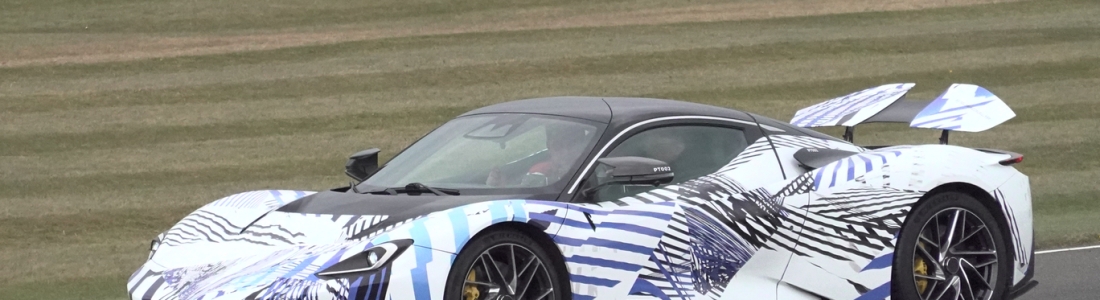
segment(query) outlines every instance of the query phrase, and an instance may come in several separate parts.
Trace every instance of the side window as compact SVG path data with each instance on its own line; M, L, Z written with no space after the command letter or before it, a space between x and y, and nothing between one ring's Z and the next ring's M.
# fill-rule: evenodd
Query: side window
M674 180L669 184L677 184L713 173L730 162L748 146L744 132L736 128L699 125L681 125L654 128L635 134L613 148L605 157L636 156L656 159L668 163L674 174ZM621 186L607 186L594 193L590 201L608 201L644 192L656 188L651 186ZM585 182L594 182L598 180L593 172Z

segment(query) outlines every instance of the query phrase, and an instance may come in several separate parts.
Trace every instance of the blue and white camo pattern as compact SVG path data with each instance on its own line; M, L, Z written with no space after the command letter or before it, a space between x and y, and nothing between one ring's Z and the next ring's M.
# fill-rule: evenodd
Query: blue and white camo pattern
M790 124L801 127L844 126L853 126L860 123L873 116L903 97L916 84L912 83L898 83L878 86L833 99L804 108L796 112ZM852 116L846 119L848 115Z
M995 194L1017 223L1030 225L1030 195L1017 189L1027 176L985 166L996 160L971 149L942 145L907 146L868 150L837 141L782 135L758 140L716 174L613 201L585 204L521 200L500 200L467 205L406 220L356 239L348 239L389 216L343 216L270 212L276 208L312 193L299 191L257 191L230 196L204 206L161 235L162 244L150 260L131 276L127 288L133 299L442 299L445 280L457 253L479 230L504 222L538 222L545 225L544 233L557 244L569 275L572 299L744 299L775 298L782 293L838 299L888 299L893 247L908 210L925 192L947 181L967 181ZM413 244L381 270L340 279L319 279L315 273L383 242L412 239ZM859 153L810 172L799 169L790 154L804 147L843 149ZM1019 252L1030 252L1031 236L1022 229L1013 242ZM1015 281L1020 280L1029 262L1017 260ZM264 214L268 215L245 229L248 223ZM784 159L776 163L774 152Z
M978 132L987 130L1014 117L1014 112L998 97L983 87L969 84L954 84L934 100L914 117L910 124L911 127L971 132Z

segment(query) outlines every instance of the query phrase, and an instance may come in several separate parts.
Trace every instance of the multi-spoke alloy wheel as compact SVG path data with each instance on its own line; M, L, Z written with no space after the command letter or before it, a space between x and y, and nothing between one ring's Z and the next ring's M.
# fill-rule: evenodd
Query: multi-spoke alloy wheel
M571 294L559 270L560 258L556 260L537 242L520 232L511 230L495 230L482 234L468 243L456 258L449 275L444 298L448 300L557 300L568 299Z
M921 231L914 251L917 255L913 264L927 266L924 270L916 269L913 276L921 299L945 299L988 300L992 296L994 288L997 284L996 279L998 258L995 243L987 225L972 212L961 208L948 208L937 213L926 223Z
M899 237L894 264L894 299L944 300L982 300L999 299L1004 292L1009 275L1008 264L1012 259L1008 255L1003 236L992 214L979 202L969 195L951 192L934 196L915 209Z
M529 249L523 246L514 244L500 244L485 250L477 257L467 273L467 279L464 283L464 300L535 300L550 299L554 291L549 274L544 263Z

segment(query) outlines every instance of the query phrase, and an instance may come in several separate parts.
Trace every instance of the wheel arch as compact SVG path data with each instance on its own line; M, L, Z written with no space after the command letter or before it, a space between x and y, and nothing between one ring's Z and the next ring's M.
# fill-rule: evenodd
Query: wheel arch
M998 228L1005 234L1011 234L1008 221L1002 207L990 193L976 185L965 182L950 182L939 185L925 193L912 207L909 214L929 199L938 194L949 192L958 192L966 194L978 200L993 216L997 223ZM1013 261L1016 259L1014 251L1007 251L1010 257ZM1009 241L1007 246L1012 247L1011 241ZM908 221L909 216L905 217Z
M513 230L518 231L534 240L537 244L548 252L552 257L554 267L561 271L558 279L571 289L572 285L570 279L570 274L563 254L557 244L553 241L552 237L543 230L534 225L528 223L516 221L503 221L488 226L479 231L468 239L458 251L456 251L456 256L470 244L468 242L490 232L498 230ZM572 299L572 290L565 292L566 299Z

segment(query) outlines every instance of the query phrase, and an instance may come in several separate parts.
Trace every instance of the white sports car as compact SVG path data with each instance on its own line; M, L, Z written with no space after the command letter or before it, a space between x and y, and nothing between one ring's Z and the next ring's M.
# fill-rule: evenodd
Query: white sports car
M1004 102L982 87L957 83L931 101L900 100L914 85L902 83L875 87L802 109L787 123L732 109L668 100L632 98L560 97L513 101L472 110L438 127L379 167L377 148L355 153L346 164L351 185L325 191L263 190L230 195L198 209L153 239L148 260L127 282L132 299L444 299L448 300L597 299L1001 299L1014 297L1034 286L1032 211L1028 177L1013 168L1023 157L1013 152L947 145L949 131L983 132L1016 116ZM942 130L940 143L874 147L853 145L853 125L870 122L905 122L912 127ZM819 126L847 126L843 141L805 128Z

